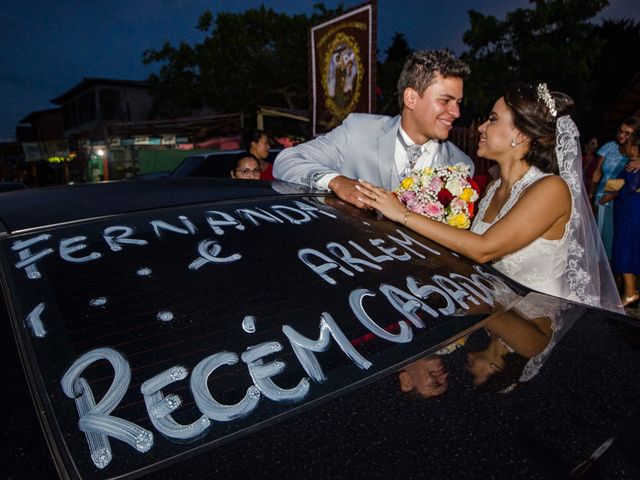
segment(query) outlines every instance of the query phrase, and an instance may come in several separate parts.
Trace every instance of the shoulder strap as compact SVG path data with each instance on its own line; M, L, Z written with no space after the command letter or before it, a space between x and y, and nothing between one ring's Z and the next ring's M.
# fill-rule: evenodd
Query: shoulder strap
M501 179L497 178L492 184L490 184L482 200L479 205L478 212L475 216L482 221L484 220L485 213L490 203L497 188L501 184Z
M509 197L496 217L496 220L498 220L508 213L518 200L522 194L527 188L541 179L552 174L548 173L545 173L532 165L522 178L513 185Z

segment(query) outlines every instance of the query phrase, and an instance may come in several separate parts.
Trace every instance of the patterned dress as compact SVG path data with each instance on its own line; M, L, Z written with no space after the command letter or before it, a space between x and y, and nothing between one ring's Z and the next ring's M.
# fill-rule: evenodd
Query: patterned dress
M597 212L596 216L597 224L605 249L608 259L611 260L612 256L612 249L614 232L613 221L614 202L609 202L604 205L600 205L599 201L605 193L604 190L607 180L615 178L619 176L628 160L628 157L620 153L618 142L612 141L602 146L597 152L597 156L602 156L604 159L602 163L602 177L598 185L595 195L595 204L597 208Z
M640 193L636 191L640 186L640 172L636 173L624 171L619 176L626 181L614 202L613 222L614 228L612 256L612 272L618 274L627 273L640 274L640 229L638 225L640 221Z

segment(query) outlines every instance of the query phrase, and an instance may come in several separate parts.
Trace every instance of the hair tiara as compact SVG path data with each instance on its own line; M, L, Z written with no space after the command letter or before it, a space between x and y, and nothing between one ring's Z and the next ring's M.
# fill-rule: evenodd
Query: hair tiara
M537 96L539 101L545 104L548 109L551 116L555 118L557 115L556 104L549 91L546 83L539 83L537 86Z

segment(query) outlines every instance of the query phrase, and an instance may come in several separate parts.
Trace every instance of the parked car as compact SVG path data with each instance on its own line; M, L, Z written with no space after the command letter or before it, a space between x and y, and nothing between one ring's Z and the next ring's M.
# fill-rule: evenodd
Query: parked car
M638 454L640 389L640 327L635 319L536 293L513 282L486 265L478 265L392 222L346 204L332 195L278 182L188 178L172 178L135 182L112 182L9 192L0 196L0 262L2 287L4 406L1 478L131 478L143 476L166 479L233 478L640 478ZM541 335L524 335L533 324L548 335L510 385L494 393L486 389L474 362L493 344L519 352ZM409 394L399 371L409 372L417 360L432 362L416 376L438 377L438 391ZM483 362L485 373L507 378L507 367Z
M1 181L0 184L0 193L5 192L19 190L28 188L26 186L26 185L21 182L17 181Z
M240 157L246 155L246 150L216 150L208 152L203 152L187 156L175 169L169 176L174 177L214 177L225 178L229 177L231 171L235 160ZM272 163L277 155L282 149L280 148L270 149L269 155L265 161Z
M168 177L171 173L171 171L160 171L156 172L152 172L135 175L127 179L128 180L146 180L162 178Z

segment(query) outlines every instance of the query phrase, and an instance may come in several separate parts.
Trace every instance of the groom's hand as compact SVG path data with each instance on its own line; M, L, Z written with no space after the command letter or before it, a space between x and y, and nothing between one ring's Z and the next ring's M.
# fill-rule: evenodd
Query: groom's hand
M356 189L357 181L341 175L334 178L329 182L328 187L341 199L362 209L370 209L370 208L357 199L361 194Z

